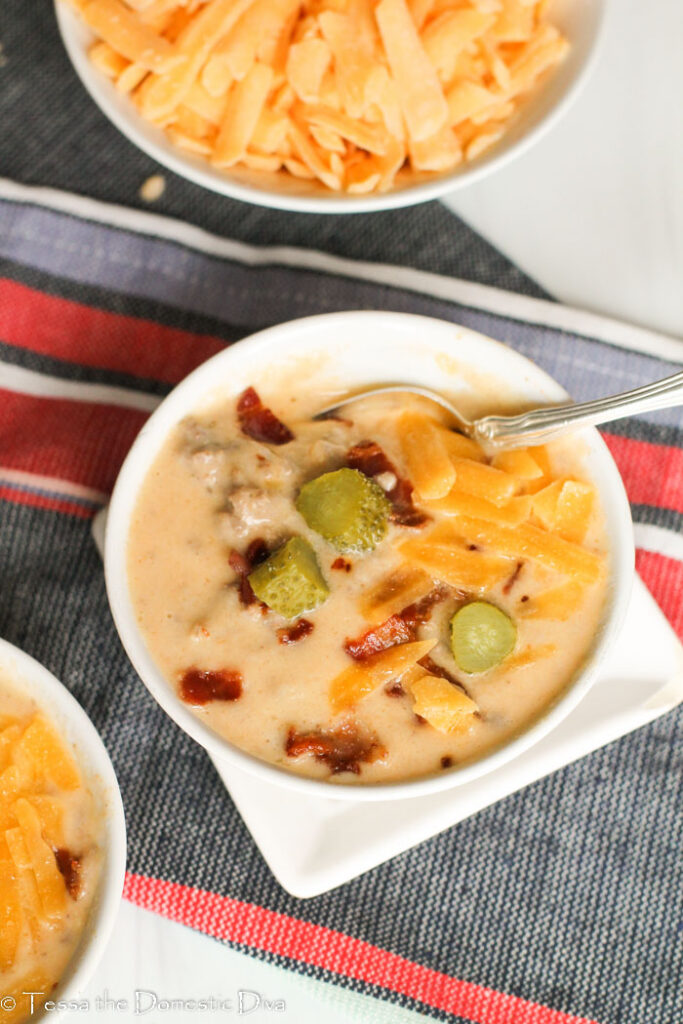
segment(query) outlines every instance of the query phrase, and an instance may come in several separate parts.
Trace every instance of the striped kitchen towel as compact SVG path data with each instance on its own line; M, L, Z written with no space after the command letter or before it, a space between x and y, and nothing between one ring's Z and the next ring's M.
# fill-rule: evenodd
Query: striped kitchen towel
M357 262L298 249L255 248L204 233L181 223L55 192L0 182L0 634L42 660L76 695L101 731L119 775L130 830L127 898L268 961L343 989L355 1019L366 1019L369 1004L382 1024L410 1019L412 1010L436 1019L475 1024L674 1024L683 1020L683 894L680 841L683 818L683 711L679 710L541 781L333 892L302 903L282 891L267 869L203 750L175 728L138 681L117 640L106 599L102 570L89 530L92 515L105 502L127 448L163 394L204 359L241 336L291 317L350 308L405 310L458 322L503 340L541 365L579 400L623 389L675 372L683 361L683 344L545 301L403 267ZM683 413L675 409L611 425L604 435L626 481L636 526L638 570L679 635L683 635Z

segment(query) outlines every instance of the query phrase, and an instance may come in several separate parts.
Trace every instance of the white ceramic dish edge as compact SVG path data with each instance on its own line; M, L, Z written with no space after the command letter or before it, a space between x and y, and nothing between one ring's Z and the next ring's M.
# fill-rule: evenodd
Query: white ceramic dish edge
M4 670L10 686L15 685L17 692L29 695L52 721L56 721L77 756L79 764L96 798L102 799L105 810L104 844L105 853L98 890L83 935L72 960L50 999L65 1004L78 999L102 958L117 916L123 891L126 866L126 828L124 811L117 779L108 754L98 733L85 711L61 682L40 663L17 647L0 638L0 667ZM70 1015L68 1010L55 1009L41 1014L36 1019L60 1020Z
M130 659L150 692L177 724L212 754L270 781L317 796L358 801L397 799L445 789L471 780L503 764L544 736L577 705L594 681L598 667L617 636L627 609L634 575L634 546L629 504L616 465L596 430L583 432L600 475L599 485L612 545L610 609L580 676L542 718L511 742L474 763L444 774L405 782L370 786L339 786L297 776L262 761L228 743L211 730L179 700L155 664L138 629L128 590L125 554L129 523L139 487L150 465L174 425L184 416L225 393L236 394L250 382L257 385L270 348L276 348L280 363L312 353L331 352L336 338L338 364L357 356L369 357L366 337L372 337L371 358L377 359L383 346L392 355L392 381L416 381L445 389L448 385L425 353L455 356L457 343L463 344L462 361L476 367L471 355L478 350L478 367L496 365L502 375L514 365L516 379L530 387L539 400L554 401L566 399L566 392L550 377L524 357L496 341L447 322L405 314L369 312L345 312L305 318L264 330L214 356L178 385L148 420L127 456L116 483L109 510L105 543L105 573L109 600L116 626ZM365 379L352 379L351 388L382 379L376 372ZM413 347L400 350L403 364L396 357L399 343Z
M218 760L213 763L276 879L293 896L309 899L344 883L545 776L665 714L683 699L683 647L639 577L635 577L631 601L618 643L601 665L595 683L574 710L539 743L507 764L461 787L416 799L367 804L314 799L277 788Z
M404 207L436 199L479 181L524 153L558 123L578 97L598 58L608 0L556 0L558 22L572 43L572 50L565 63L521 111L519 121L493 150L472 163L453 172L384 193L365 196L340 196L295 180L288 182L289 191L269 189L263 185L265 178L252 175L253 180L262 184L251 184L247 173L242 180L214 169L208 162L185 153L166 139L162 131L143 121L123 95L90 62L87 51L92 35L73 10L62 0L55 0L56 17L65 49L83 86L106 117L137 147L164 166L190 181L223 195L254 204L283 210L314 213L365 213Z

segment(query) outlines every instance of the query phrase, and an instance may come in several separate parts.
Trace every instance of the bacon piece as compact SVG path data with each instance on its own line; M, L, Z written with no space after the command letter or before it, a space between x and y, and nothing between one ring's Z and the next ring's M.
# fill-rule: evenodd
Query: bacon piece
M368 477L373 477L385 473L390 473L398 477L395 467L378 443L370 440L366 440L354 445L347 454L347 464L350 468L358 470Z
M239 552L235 549L231 549L229 553L228 560L231 567L238 577L238 590L240 601L244 606L248 606L252 604L257 600L255 595L248 580L248 576L252 569L250 562Z
M270 553L268 546L263 538L256 538L249 543L245 553L245 557L253 568L266 560Z
M504 584L502 588L502 593L507 596L511 591L518 579L522 571L524 564L522 561L518 561L515 569L511 575Z
M345 640L344 648L354 660L363 661L375 654L396 645L416 640L418 628L428 620L435 605L445 598L450 591L446 586L437 586L428 594L364 633L359 637Z
M348 573L352 570L352 564L345 559L341 556L338 556L331 565L331 569L334 570L344 571Z
M182 676L180 687L181 698L186 702L195 706L201 706L211 701L233 701L241 697L243 678L239 670L225 669L215 671L190 668Z
M244 555L235 549L231 549L228 556L228 561L231 567L238 577L238 592L241 603L245 606L255 603L257 599L248 580L249 575L255 566L264 561L269 556L269 550L263 538L256 538L250 542Z
M251 563L244 555L235 549L231 549L229 553L228 560L231 567L238 576L247 576L251 571Z
M375 735L361 732L357 725L351 722L345 722L334 730L324 731L298 732L293 726L289 728L285 746L286 755L293 758L310 755L328 767L332 775L348 772L359 775L362 763L371 763L386 756L386 750Z
M237 415L242 432L249 437L258 441L275 445L282 445L294 440L294 435L288 427L280 421L268 407L264 406L256 390L252 387L248 387L239 397L237 401Z
M402 526L416 528L422 527L432 519L429 515L415 506L412 499L413 488L411 483L403 478L398 478L395 487L386 495L392 503L393 508L390 518L392 522Z
M376 654L398 644L405 643L415 639L413 627L403 619L400 612L391 616L383 622L368 630L359 637L354 639L347 639L344 643L344 649L354 660L363 661Z
M73 855L67 848L57 848L54 852L57 867L64 879L67 891L70 897L74 900L78 900L81 894L82 878L82 859Z
M400 477L394 465L377 442L368 440L354 445L347 454L346 463L349 468L356 469L371 478L384 473L391 473L397 481L386 494L392 505L390 520L400 526L419 527L430 521L430 516L416 507L412 499L413 487L409 481Z
M419 626L424 624L428 621L435 606L442 601L453 592L450 588L443 584L439 584L432 589L429 593L422 598L406 607L399 613L406 623L407 623L416 631Z
M431 655L426 655L417 663L430 674L446 680L457 688L468 697L471 697L465 686L451 673L445 668L432 659Z
M311 634L314 628L314 624L305 618L301 618L291 626L282 628L276 631L279 644L288 645L294 644L304 639Z

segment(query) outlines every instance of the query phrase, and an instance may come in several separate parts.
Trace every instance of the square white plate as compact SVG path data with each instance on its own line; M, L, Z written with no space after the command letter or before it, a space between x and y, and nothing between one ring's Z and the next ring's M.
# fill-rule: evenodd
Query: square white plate
M281 885L295 897L308 898L330 890L436 834L519 789L660 716L683 700L683 647L642 582L637 577L620 640L596 682L579 706L551 733L518 758L472 782L428 797L356 804L333 798L311 798L265 782L214 758L214 765L270 868Z

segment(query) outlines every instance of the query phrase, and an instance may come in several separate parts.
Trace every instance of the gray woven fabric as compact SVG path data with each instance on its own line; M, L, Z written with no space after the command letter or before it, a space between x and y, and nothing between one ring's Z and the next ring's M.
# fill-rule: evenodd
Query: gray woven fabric
M61 44L51 0L0 0L0 37L5 61L0 69L0 176L32 184L47 185L126 205L150 209L139 199L138 190L146 178L161 168L127 141L105 118L83 89ZM214 195L162 169L168 188L153 209L231 237L257 243L303 245L358 258L412 265L531 294L543 294L539 288L492 247L436 202L401 211L356 216L298 215L263 209Z

